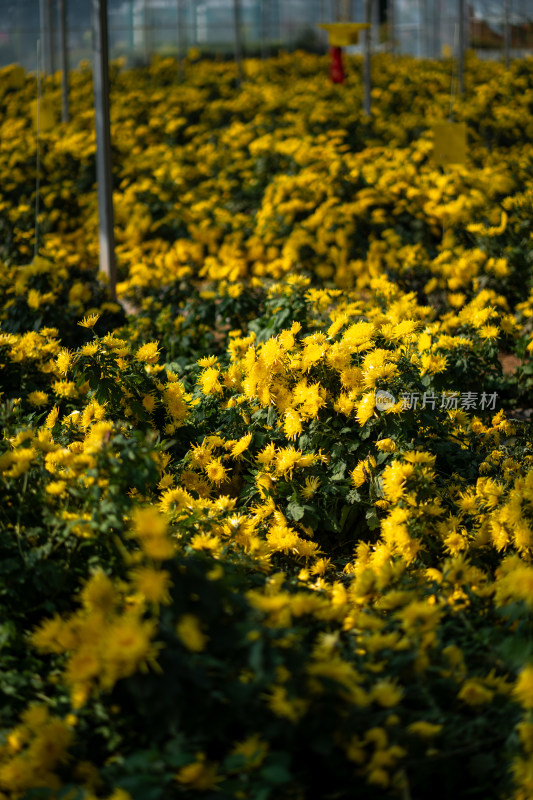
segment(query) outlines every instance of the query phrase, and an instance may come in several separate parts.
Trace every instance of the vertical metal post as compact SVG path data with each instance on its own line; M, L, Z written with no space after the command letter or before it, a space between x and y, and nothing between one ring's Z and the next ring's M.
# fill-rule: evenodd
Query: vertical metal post
M68 70L67 42L66 27L66 11L65 4L66 0L58 0L59 33L60 55L60 64L62 76L62 122L69 122Z
M54 29L53 6L53 0L47 0L46 3L47 25L48 31L48 41L49 61L50 73L55 74L55 61L54 38Z
M264 61L267 57L267 48L266 44L267 28L267 0L260 0L260 39L261 57Z
M394 54L396 47L395 5L395 0L389 0L387 10L387 22L389 45L389 51Z
M465 37L464 33L465 25L465 0L458 0L458 53L457 57L458 69L458 91L461 96L463 96L465 91L464 76L465 68Z
M34 246L34 259L37 257L39 249L39 223L40 201L40 116L41 94L41 71L42 67L41 44L41 40L37 39L37 46L36 58L37 66L37 86L36 143L36 177L35 200L35 223Z
M189 46L197 47L198 42L198 38L197 31L198 33L197 16L197 6L195 1L192 5L192 9L189 5L189 14L190 18L191 34Z
M241 5L240 0L233 0L233 13L234 35L234 41L235 59L237 67L237 84L240 85L243 79L242 60L242 41L241 36L242 32L242 28Z
M365 114L369 116L371 112L371 30L367 29L363 31L364 35L363 73L364 95L363 109ZM372 0L365 0L364 4L365 12L365 23L370 24L372 17Z
M441 55L441 0L435 0L433 10L433 58L439 59Z
M15 31L16 53L16 61L20 64L22 60L21 41L21 13L18 4L15 9L15 16L16 22Z
M505 67L508 69L510 65L511 31L510 26L510 0L504 0L503 6L504 16L504 51Z
M432 54L432 32L430 22L430 13L428 0L423 0L423 15L422 22L424 29L424 57L427 59L431 58Z
M114 238L114 220L112 190L112 172L109 107L108 37L107 32L107 0L92 0L93 52L93 76L97 149L96 155L99 219L100 270L108 275L111 298L116 300L116 272Z
M143 20L144 32L143 30L144 38L144 56L145 62L148 66L150 62L152 44L151 37L151 31L149 21L149 16L148 9L147 0L144 0L143 5Z
M424 55L423 50L423 45L422 41L423 35L423 15L422 6L423 0L418 0L417 5L418 16L417 37L417 45L418 57L420 58Z
M39 12L40 32L40 36L42 55L42 68L44 73L48 73L50 70L49 55L49 45L48 14L49 0L39 0Z
M467 1L465 4L465 16L464 21L465 31L464 35L465 45L465 53L471 46L471 35L470 12L470 5Z
M186 55L185 28L184 0L177 0L177 39L178 61L178 75L180 80L184 80L184 59Z
M369 32L371 37L372 52L376 52L378 47L379 41L379 11L378 0L371 0L370 8L371 8L370 16L371 28Z
M128 60L128 65L132 64L133 60L135 44L135 29L134 6L134 0L129 0L129 13L128 11L129 24L128 47L129 47Z

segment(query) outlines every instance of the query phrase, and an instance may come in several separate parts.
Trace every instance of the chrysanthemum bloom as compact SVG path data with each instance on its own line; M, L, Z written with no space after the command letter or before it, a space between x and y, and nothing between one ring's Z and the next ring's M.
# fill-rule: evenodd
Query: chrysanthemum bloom
M181 487L167 489L161 497L159 508L164 513L171 513L185 509L193 509L195 502L193 496L185 489Z
M149 413L153 411L156 405L157 400L153 394L149 393L144 395L142 400L142 404L145 410Z
M382 476L384 493L386 498L392 502L396 502L404 496L406 483L408 479L414 472L414 467L409 464L402 464L397 460L384 469Z
M71 687L83 684L90 684L99 675L101 668L100 658L96 649L92 646L88 647L83 647L71 656L65 668L65 681Z
M362 426L373 416L375 407L375 396L374 392L368 392L356 405L357 410L356 417L360 425Z
M174 543L166 536L167 523L162 514L158 513L157 509L152 507L137 508L133 514L133 533L140 541L144 553L150 558L157 560L165 560L172 557L175 551Z
M253 734L246 739L236 744L232 751L233 755L242 755L246 760L246 769L251 769L259 766L265 758L269 748L269 744L261 739L259 734Z
M270 529L266 537L269 547L274 551L286 552L287 553L295 548L299 541L299 538L296 532L291 528L285 525L273 525Z
M66 374L68 370L72 363L73 358L73 354L67 349L63 348L57 356L56 361L56 365L58 370L60 374Z
M90 315L87 315L80 321L77 324L82 327L89 329L93 328L99 320L101 315L98 313L94 313Z
M152 620L142 620L136 610L114 620L114 621L104 629L104 640L101 648L103 668L100 678L101 685L105 689L111 689L119 678L129 677L139 669L145 670L148 664L154 665L157 647L152 641L157 627L156 622Z
M84 607L90 611L100 611L105 613L111 611L117 602L118 596L112 581L104 572L102 569L98 569L89 579L82 590L81 595L81 599Z
M533 665L529 664L523 668L519 675L513 691L514 695L523 707L527 709L533 709Z
M204 754L198 754L198 761L181 768L175 775L175 780L184 786L199 791L205 791L211 789L217 789L216 785L221 779L217 774L217 765L206 762Z
M292 478L292 472L294 468L299 462L302 455L301 451L291 447L289 448L280 448L276 455L275 461L276 473L278 475L287 475Z
M222 463L220 458L214 458L206 465L205 469L208 477L211 482L217 484L223 483L228 477L228 472Z
M373 686L371 693L372 699L384 708L391 708L399 703L403 695L403 689L387 679L382 679Z
M52 481L46 486L46 492L50 495L59 497L65 493L66 486L66 482L62 480Z
M242 437L233 444L230 451L232 456L235 458L239 457L249 446L251 442L253 434L254 433L250 432Z
M44 427L48 429L52 429L56 423L59 415L59 408L55 405L54 408L50 411L45 420Z
M458 695L458 699L462 700L469 705L474 706L482 705L492 701L494 692L483 685L479 680L473 678L465 681Z
M185 614L180 617L176 627L176 631L178 636L187 649L193 652L202 652L206 648L209 637L202 632L200 620L194 614Z
M431 739L440 733L443 727L441 724L434 724L424 720L420 720L412 723L407 728L408 732L417 736L425 740Z
M136 360L149 364L154 364L159 360L158 342L150 342L143 345L138 349L135 356Z
M30 404L36 407L40 407L47 404L48 398L48 394L43 391L36 390L36 391L31 392L27 395L27 399Z
M306 478L304 487L301 490L302 496L307 500L311 499L314 495L318 489L320 485L320 479L316 476L311 476Z
M140 567L131 571L131 577L133 584L140 593L145 597L148 602L153 603L157 605L161 603L165 604L170 602L170 588L172 584L170 574L165 570L155 569L152 567Z
M283 427L286 437L290 439L294 439L303 432L300 414L293 408L288 408L284 416L284 422Z
M86 356L90 357L95 355L100 349L98 343L92 342L83 346L80 350L80 354Z
M385 438L380 440L376 442L376 446L378 450L391 453L396 451L397 447L396 443L393 439L389 438Z
M369 456L367 459L359 461L356 467L352 470L350 474L353 483L356 488L360 487L365 481L370 479L372 467L376 467L376 461L373 456Z

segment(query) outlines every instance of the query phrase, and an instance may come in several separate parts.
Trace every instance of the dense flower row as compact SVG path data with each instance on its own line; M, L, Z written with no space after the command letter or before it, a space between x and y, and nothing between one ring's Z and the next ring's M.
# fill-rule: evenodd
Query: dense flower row
M506 72L498 65L470 63L468 103L457 102L456 114L470 125L470 165L445 172L432 165L429 123L448 114L450 65L376 58L373 119L361 117L357 61L343 90L326 84L323 59L303 55L247 64L247 82L236 92L233 64L198 63L179 86L174 62L160 61L144 72L115 72L112 122L115 151L119 293L136 311L127 315L95 277L96 212L89 72L72 73L73 122L42 133L41 255L32 260L35 144L25 109L35 84L15 69L5 71L1 103L2 244L0 363L0 481L3 499L0 523L0 786L0 800L38 797L129 800L211 797L257 800L357 797L492 797L527 800L533 792L533 665L531 617L533 590L533 431L512 410L529 398L533 308L529 224L532 154L520 138L530 136L533 69L527 61ZM502 375L499 352L515 348L523 360L519 379ZM377 402L380 390L393 396L387 407ZM50 80L45 91L57 100L58 86Z

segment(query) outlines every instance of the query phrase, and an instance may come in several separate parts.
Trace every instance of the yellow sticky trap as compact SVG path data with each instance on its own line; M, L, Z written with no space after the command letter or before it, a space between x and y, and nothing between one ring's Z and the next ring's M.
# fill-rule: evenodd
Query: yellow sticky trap
M57 124L57 116L54 103L44 97L40 99L39 118L39 132L41 133L51 131ZM33 126L37 132L38 100L33 100L31 103L31 111L33 119Z
M443 121L442 122L434 123L431 128L434 134L434 145L433 160L436 165L445 166L452 164L465 164L467 155L466 122L458 123Z
M358 43L359 35L359 31L371 28L370 24L366 23L354 23L340 22L338 23L327 23L319 24L319 27L328 33L329 41L329 45L333 47L340 47L354 45Z

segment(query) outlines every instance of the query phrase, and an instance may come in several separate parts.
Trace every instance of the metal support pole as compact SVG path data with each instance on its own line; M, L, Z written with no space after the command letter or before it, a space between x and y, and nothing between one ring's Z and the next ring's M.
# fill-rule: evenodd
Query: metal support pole
M423 15L422 20L424 35L424 58L429 59L432 55L431 37L432 33L430 23L430 16L428 0L422 0L423 10Z
M261 57L264 61L267 57L267 47L266 43L267 31L267 0L260 0L260 37Z
M54 37L54 27L53 4L53 0L47 0L48 26L49 35L48 39L48 43L50 58L50 68L51 74L55 74L55 60Z
M379 42L379 11L378 0L371 0L371 14L370 21L372 26L369 32L370 36L371 36L372 52L376 53L378 48Z
M62 76L62 122L69 122L68 70L67 42L66 29L66 15L65 0L58 0L59 34L61 70Z
M465 4L465 16L464 21L465 31L464 35L465 45L465 54L471 46L471 27L470 16L471 12L470 9L470 5L467 1Z
M387 22L389 45L389 51L394 54L396 47L396 41L395 18L395 0L389 0L387 10Z
M17 63L21 63L22 59L21 40L21 34L22 30L21 21L21 12L18 4L15 9L15 16L16 22L15 31L16 53L16 59Z
M441 54L441 4L440 0L435 0L433 10L433 57L440 60Z
M143 5L143 27L144 49L144 58L146 65L150 65L151 51L152 45L150 24L147 1L148 0L144 0Z
M186 55L185 25L184 0L177 0L177 30L178 68L178 75L180 80L184 80L184 59Z
M518 13L520 18L519 27L520 32L519 43L521 50L525 49L527 35L526 30L526 23L527 19L526 8L526 0L521 0ZM525 53L521 52L521 57L523 57Z
M109 107L108 37L107 32L107 0L92 0L93 52L93 77L97 149L96 156L98 195L99 219L100 270L108 276L111 298L116 300L116 272L114 238L114 222L112 188L112 173Z
M133 61L134 52L136 36L135 35L135 28L134 5L134 0L129 0L128 13L128 65L131 65Z
M510 26L510 0L504 0L504 51L505 67L508 69L510 65L511 31Z
M49 8L49 0L39 0L39 10L40 36L42 55L42 62L43 72L46 74L50 72L50 63L49 59L50 55L49 46L49 16L48 12Z
M418 16L417 39L417 45L418 57L421 58L424 54L424 48L422 39L425 32L423 29L423 7L422 9L423 0L418 0L417 6Z
M365 114L369 116L371 112L371 30L367 29L363 31L364 37L363 72L364 96L363 109ZM364 9L365 7L365 23L370 24L372 19L372 0L365 0Z
M457 58L458 66L458 91L461 96L463 96L465 91L464 76L465 68L465 37L464 33L465 25L465 0L458 0L458 54Z
M241 5L240 0L233 0L233 12L235 61L237 66L237 84L240 85L243 79L242 58L242 42L241 38L242 28Z

